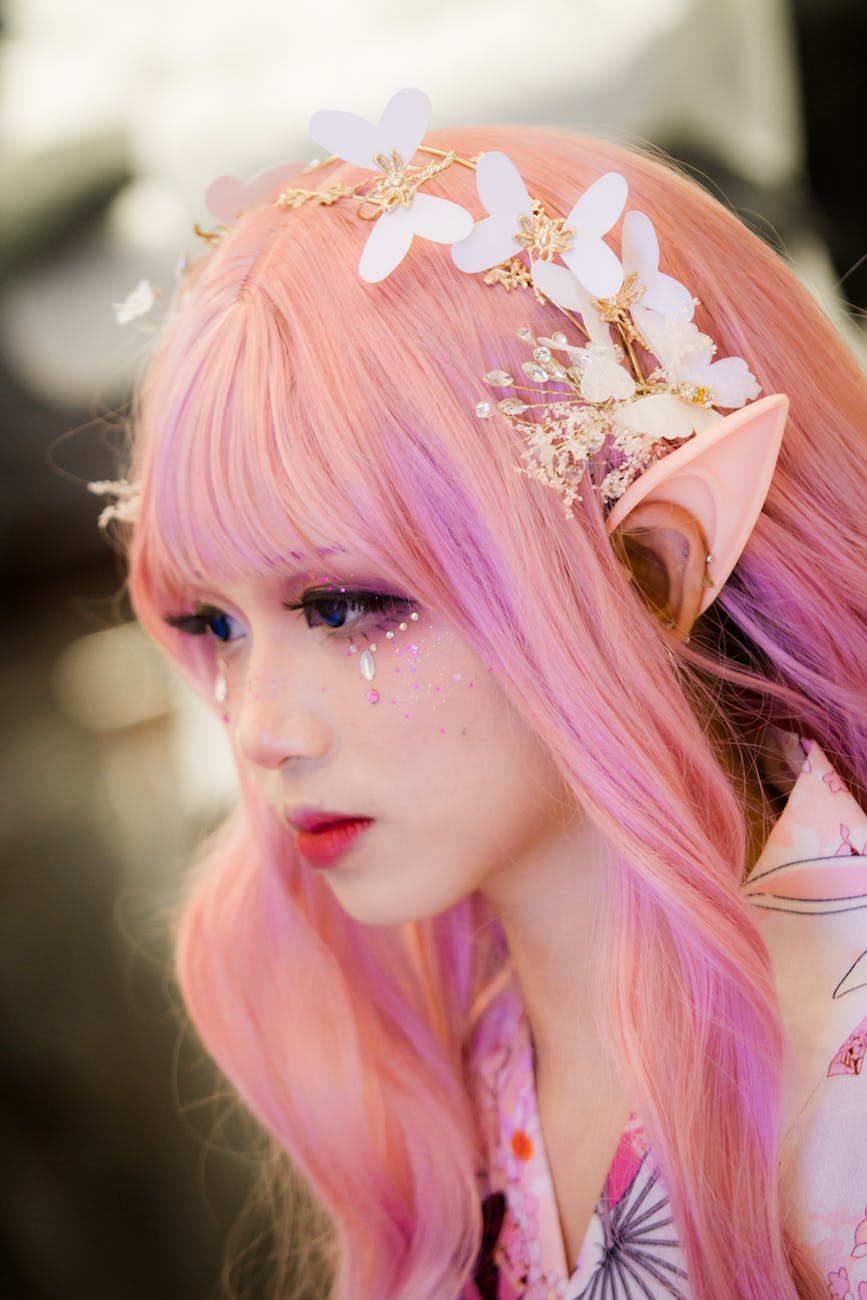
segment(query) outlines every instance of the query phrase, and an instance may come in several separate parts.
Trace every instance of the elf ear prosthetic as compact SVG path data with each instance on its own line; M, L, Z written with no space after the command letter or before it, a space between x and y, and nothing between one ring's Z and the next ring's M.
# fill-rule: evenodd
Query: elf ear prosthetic
M776 395L759 400L725 418L707 432L687 442L645 471L616 503L605 523L610 537L647 603L678 637L687 637L696 618L712 603L738 561L764 504L778 457L789 406L787 397Z

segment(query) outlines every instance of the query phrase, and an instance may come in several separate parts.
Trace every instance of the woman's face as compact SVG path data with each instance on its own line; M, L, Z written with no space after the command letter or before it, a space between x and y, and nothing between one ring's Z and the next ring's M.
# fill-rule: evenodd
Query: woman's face
M317 561L329 567L261 577L196 593L195 614L173 620L187 632L204 633L213 642L214 678L221 666L227 687L225 701L213 702L227 729L238 761L291 838L297 834L290 820L300 807L373 819L331 866L308 866L321 873L348 914L368 924L395 923L433 916L476 889L486 889L557 838L575 815L574 804L547 752L510 705L492 672L449 623L388 586L348 554ZM369 680L362 671L373 659L375 674Z

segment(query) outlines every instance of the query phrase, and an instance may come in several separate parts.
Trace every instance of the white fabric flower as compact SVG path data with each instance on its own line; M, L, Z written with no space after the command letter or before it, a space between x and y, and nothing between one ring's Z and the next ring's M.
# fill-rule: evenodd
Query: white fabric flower
M624 278L633 272L644 291L631 310L637 324L641 324L640 317L647 308L665 316L676 315L683 320L691 320L694 312L694 300L688 289L674 278L659 271L659 244L652 222L643 212L629 210L623 220L621 248Z
M458 268L470 273L487 270L522 251L527 246L517 238L522 217L532 224L535 220L533 202L517 169L506 155L496 150L482 155L478 162L476 177L479 196L490 215L475 225L471 234L451 251ZM603 175L584 192L562 222L562 228L573 232L566 248L556 253L571 273L592 296L607 297L617 292L622 282L622 264L602 238L614 225L623 209L628 189L625 179L617 173L610 172ZM551 260L532 256L535 249L529 248L534 283L541 268L552 269ZM539 289L548 294L540 282Z
M679 386L691 386L705 390L712 405L728 409L736 409L758 396L761 390L743 359L734 356L714 362L715 346L709 336L702 334L694 323L677 314L664 317L648 312L642 320L652 350L673 383Z
M687 438L706 429L723 418L719 412L686 400L674 393L664 392L641 397L618 408L616 418L617 424L655 439L676 440Z
M727 409L738 409L759 396L761 389L744 360L738 357L729 357L716 361L712 361L713 351L708 351L705 355L697 359L684 369L682 382L706 390L713 405Z
M476 183L480 199L491 215L475 224L470 235L452 248L452 257L458 269L470 273L484 271L523 251L524 246L515 238L520 216L532 214L532 200L517 169L506 155L498 151L484 153L478 160L476 170Z
M719 411L710 408L736 409L760 394L760 387L743 359L734 357L713 361L715 347L711 339L700 331L694 323L678 314L663 317L649 310L641 320L654 354L661 363L670 385L670 391L652 394L637 399L618 411L618 422L638 432L670 440L686 438L707 428L722 418Z
M668 374L676 380L686 367L699 361L713 350L713 343L709 336L703 334L688 316L677 313L664 316L654 312L648 312L646 320L646 336L654 355Z
M309 131L313 139L332 154L363 168L380 170L384 179L388 173L376 159L384 157L390 160L396 154L404 168L408 166L422 141L430 120L431 106L428 97L421 91L409 88L397 92L388 103L378 123L373 124L354 114L333 110L318 111L311 119ZM359 264L359 273L366 282L377 282L387 277L403 260L415 235L448 244L464 239L472 228L472 217L463 207L449 200L415 192L408 206L401 204L379 216L374 223Z
M148 313L156 300L156 293L149 281L142 279L134 289L121 301L112 304L115 317L118 324L124 325Z
M562 308L583 314L582 304L589 302L589 296L579 283L572 272L565 267L551 262L540 261L533 264L533 283L551 302Z
M635 381L631 373L621 364L616 345L612 343L610 329L593 306L588 295L572 277L574 309L580 313L589 337L587 345L578 347L549 338L540 338L538 342L554 350L564 351L569 355L572 365L582 372L579 388L581 398L596 405L612 399L630 399L635 391Z
M613 399L628 399L635 393L635 380L619 362L614 348L609 340L591 341L584 351L586 362L580 385L581 396L587 401L598 403Z

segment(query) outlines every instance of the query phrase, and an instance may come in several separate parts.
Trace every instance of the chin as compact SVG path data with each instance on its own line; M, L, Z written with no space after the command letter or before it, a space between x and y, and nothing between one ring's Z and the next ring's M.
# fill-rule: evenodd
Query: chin
M335 879L329 883L337 901L347 914L361 924L372 926L393 926L426 920L445 911L458 900L444 898L426 899L413 895L408 891L408 897L398 890L383 888L381 880L373 889L371 881L354 880L350 882L348 873L343 879L337 879L335 874Z

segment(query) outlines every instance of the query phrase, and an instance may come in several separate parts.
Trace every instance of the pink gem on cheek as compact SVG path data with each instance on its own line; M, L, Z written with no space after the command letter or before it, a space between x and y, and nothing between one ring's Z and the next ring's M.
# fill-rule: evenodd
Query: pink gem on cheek
M449 706L448 682L464 687L473 687L475 683L467 680L467 676L462 670L451 671L457 657L462 655L462 648L449 632L433 627L424 627L425 638L422 643L415 641L401 645L399 634L388 640L394 654L390 666L394 675L393 684L396 694L390 698L390 704L396 708L403 707L402 719L422 722L427 700L431 700L434 713L430 721ZM411 695L402 687L408 675L413 678ZM449 729L445 727L437 727L436 734L445 735ZM380 667L386 667L384 658ZM403 654L403 663L399 658Z

